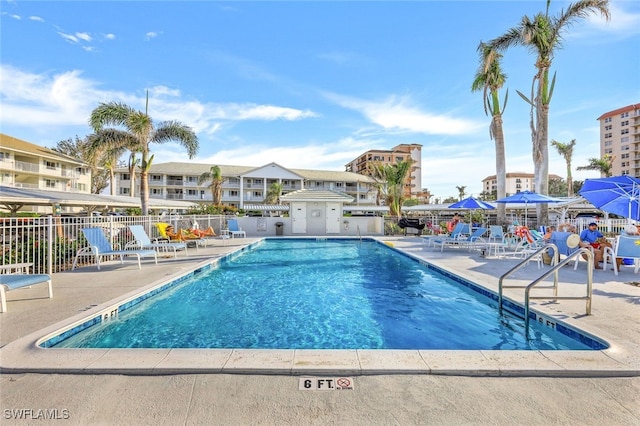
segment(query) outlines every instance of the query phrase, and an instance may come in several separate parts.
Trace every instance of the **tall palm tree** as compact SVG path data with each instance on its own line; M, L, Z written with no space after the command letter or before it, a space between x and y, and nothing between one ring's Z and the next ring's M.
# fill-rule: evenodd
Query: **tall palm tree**
M554 140L551 141L551 145L555 147L559 154L564 158L566 162L567 172L567 177L566 181L567 185L567 196L572 198L573 194L573 183L571 166L574 147L576 143L576 139L573 139L567 144Z
M268 190L264 199L264 204L280 204L280 196L282 195L283 187L282 183L275 182L270 185Z
M529 98L520 92L517 93L531 105L531 116L530 125L532 136L535 188L537 193L548 195L548 120L550 104L555 83L555 74L549 82L549 73L556 50L561 47L562 37L562 32L577 20L585 18L591 13L598 13L609 21L609 0L580 0L571 4L556 17L549 16L549 8L551 0L547 0L547 5L545 13L539 13L532 18L524 16L518 26L510 29L503 35L489 42L496 51L503 51L512 46L521 45L526 47L536 54L536 60L535 65L537 70L532 82L531 94ZM548 222L548 207L545 203L537 204L538 217L542 224Z
M459 197L459 201L463 200L466 194L466 186L456 186L457 191L458 189Z
M497 194L498 199L506 197L506 162L505 143L502 116L508 100L508 89L505 94L504 103L501 109L499 91L503 86L506 80L506 76L503 72L501 66L501 54L492 50L492 45L481 42L477 49L480 55L480 64L471 88L472 92L483 90L483 101L485 114L491 114L491 123L489 129L490 138L495 141L496 160L496 172ZM506 222L506 203L498 203L497 212L497 221L502 224Z
M605 153L605 156L599 159L597 158L592 158L588 159L589 164L585 166L581 166L577 167L577 170L592 170L599 171L605 177L611 177L612 173L613 163L616 157Z
M148 179L148 173L153 160L153 155L150 155L150 144L157 143L177 142L187 149L188 157L192 158L197 154L199 147L198 138L190 127L176 121L166 121L155 125L148 113L148 93L145 112L138 111L122 103L114 102L102 103L91 112L90 124L96 134L107 126L123 127L124 131L137 141L137 148L141 154L140 167L140 191L142 215L148 215L149 194ZM123 143L114 141L112 143Z
M137 140L127 133L116 129L102 129L88 136L88 153L93 158L100 158L103 165L108 169L110 178L110 191L111 195L115 195L115 168L118 167L118 159L128 150L135 150L137 145ZM133 194L133 179L131 182L131 191Z
M222 184L224 180L219 166L215 165L211 167L209 172L205 172L201 174L198 178L197 184L200 185L210 180L209 188L212 193L212 200L214 206L218 206L221 204L222 196Z

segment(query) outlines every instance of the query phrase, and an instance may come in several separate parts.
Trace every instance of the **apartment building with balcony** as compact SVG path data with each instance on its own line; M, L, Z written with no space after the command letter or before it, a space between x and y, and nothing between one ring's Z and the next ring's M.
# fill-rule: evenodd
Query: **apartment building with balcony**
M506 194L507 196L524 191L535 191L534 182L534 173L514 172L506 174ZM497 178L495 174L482 179L482 184L483 192L488 193L495 193L497 190ZM549 179L562 179L559 175L553 174L549 174Z
M418 144L401 144L394 147L390 150L370 150L364 153L349 163L345 165L345 171L366 175L370 174L370 165L374 163L391 164L395 164L408 159L412 160L412 166L406 180L404 187L404 196L407 198L419 198L423 195L421 171L422 158L421 153L422 145Z
M271 184L278 183L282 185L283 195L301 189L331 190L344 193L354 198L354 204L363 205L374 205L376 200L375 182L371 177L349 172L318 170L288 169L275 163L271 163L260 167L225 165L217 165L220 169L223 178L222 189L222 203L239 208L263 203ZM208 181L201 185L197 183L200 175L210 171L212 164L170 162L151 165L149 172L149 188L150 198L175 200L211 202L212 196ZM131 185L131 177L127 169L117 169L116 174L116 190L118 195L130 195L132 190ZM135 178L134 195L139 196L139 176Z
M600 124L600 154L601 158L608 154L613 157L612 171L612 176L629 175L636 177L640 177L640 104L634 104L607 112L597 118Z
M0 185L18 188L87 193L91 192L91 174L90 167L85 163L77 159L41 146L37 145L0 133Z

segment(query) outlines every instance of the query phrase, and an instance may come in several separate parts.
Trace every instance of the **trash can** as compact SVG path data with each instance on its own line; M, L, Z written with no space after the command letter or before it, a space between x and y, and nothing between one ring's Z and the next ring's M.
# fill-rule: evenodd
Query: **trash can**
M277 222L275 223L276 229L276 236L282 236L283 234L283 227L284 223L282 222Z

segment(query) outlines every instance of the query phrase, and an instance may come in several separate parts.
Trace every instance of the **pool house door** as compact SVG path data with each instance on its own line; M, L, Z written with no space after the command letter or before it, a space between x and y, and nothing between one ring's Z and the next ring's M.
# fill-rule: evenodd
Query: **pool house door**
M339 234L341 231L340 227L341 223L341 207L340 203L326 203L326 234Z
M307 232L307 203L301 202L296 203L292 202L290 205L290 212L292 227L292 234L303 234Z

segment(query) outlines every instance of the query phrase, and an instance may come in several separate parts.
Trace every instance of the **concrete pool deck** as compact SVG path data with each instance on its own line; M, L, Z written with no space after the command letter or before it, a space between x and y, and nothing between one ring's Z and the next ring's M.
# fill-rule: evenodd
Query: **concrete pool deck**
M583 402L570 408L555 402L572 416L567 422L583 417L586 425L600 418L611 424L612 414L602 417L589 411L603 403L618 407L613 424L634 424L640 419L640 310L640 287L633 285L640 277L627 267L616 277L612 271L594 271L593 315L584 316L585 301L536 302L534 308L549 317L564 321L607 341L612 347L603 351L274 351L176 350L90 350L78 356L76 350L54 350L33 348L34 342L72 317L82 317L109 301L192 268L213 256L220 256L253 239L241 239L191 252L189 257L163 260L156 266L146 261L140 271L134 262L107 264L100 273L93 266L54 275L54 299L48 299L42 286L9 292L8 312L0 314L0 366L2 370L2 409L29 408L25 401L33 401L31 408L65 407L61 402L53 403L37 390L52 387L75 394L79 388L95 405L103 378L109 386L135 387L134 395L160 384L193 393L189 406L169 404L186 419L206 419L211 407L198 407L207 394L196 396L207 388L216 395L216 409L244 401L250 407L239 418L227 413L218 419L236 419L235 423L253 423L262 417L255 417L261 401L268 405L310 403L308 396L298 395L298 376L355 376L357 398L347 397L355 414L366 405L373 414L392 401L402 406L422 400L418 388L435 399L456 400L462 394L494 389L496 394L463 403L469 406L499 402L499 394L508 401L520 393L542 404L561 397L568 387L577 395L584 394ZM444 253L427 247L416 237L385 238L396 248L426 260L493 290L497 289L498 276L515 264L516 260L484 258L466 250L446 249ZM376 417L355 417L348 413L337 423L422 423L427 419L410 410L402 416L390 408ZM285 422L322 423L321 417L335 396L316 398L316 410L293 409L275 415ZM585 263L576 270L565 266L560 277L560 294L576 294L584 290ZM517 273L514 281L524 282L539 271L534 262ZM71 404L75 419L90 421L95 418L80 404ZM144 419L141 407L124 401L131 418ZM237 391L234 401L226 401L223 390L211 391L214 386L226 386ZM448 414L435 409L443 419L470 421L470 414ZM506 296L521 303L522 289L508 289ZM505 412L527 413L520 403L503 407ZM374 394L375 391L398 394L387 402ZM429 389L439 384L445 394L435 397ZM528 390L505 390L507 379L514 387L525 386ZM362 404L365 395L381 405ZM166 419L181 419L174 413L167 413ZM154 390L152 399L160 398L160 390ZM482 385L469 376L482 376ZM120 422L129 419L119 415Z

